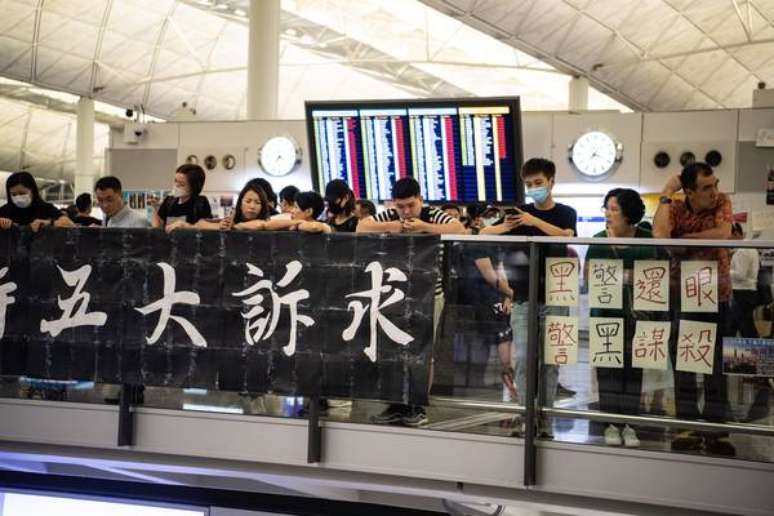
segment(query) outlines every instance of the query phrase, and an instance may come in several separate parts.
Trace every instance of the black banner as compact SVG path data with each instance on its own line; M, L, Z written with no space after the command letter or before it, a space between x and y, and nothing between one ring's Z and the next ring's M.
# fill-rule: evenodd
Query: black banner
M48 229L39 234L16 230L0 231L0 374L52 379L227 390L388 400L422 404L426 402L433 333L433 287L437 277L438 238L433 236L311 235L294 232L209 232L179 231L169 235L157 230L86 229Z

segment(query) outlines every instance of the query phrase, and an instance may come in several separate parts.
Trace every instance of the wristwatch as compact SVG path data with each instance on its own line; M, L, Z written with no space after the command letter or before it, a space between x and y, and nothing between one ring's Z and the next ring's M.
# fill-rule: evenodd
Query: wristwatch
M659 203L662 204L670 204L673 202L672 201L671 197L664 195L662 195L659 199Z

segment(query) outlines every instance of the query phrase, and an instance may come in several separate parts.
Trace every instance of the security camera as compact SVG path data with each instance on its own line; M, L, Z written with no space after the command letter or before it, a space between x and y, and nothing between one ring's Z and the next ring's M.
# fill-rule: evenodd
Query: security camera
M758 89L762 90L766 88L766 83L763 81L759 81L757 85Z

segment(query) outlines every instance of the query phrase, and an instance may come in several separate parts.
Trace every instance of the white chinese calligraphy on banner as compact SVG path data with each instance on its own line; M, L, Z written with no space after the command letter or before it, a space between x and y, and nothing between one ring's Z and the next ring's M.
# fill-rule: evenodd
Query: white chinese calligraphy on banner
M623 309L623 287L624 265L623 260L611 260L593 259L589 261L589 276L588 280L589 284L589 308L598 308Z
M636 260L634 264L633 288L634 310L653 311L669 311L669 278L670 262L666 260Z
M579 298L578 285L578 274L579 270L578 259L573 257L552 257L546 259L545 303L548 306L564 306L566 307L577 306Z
M91 295L83 290L92 270L91 265L85 265L74 271L67 271L57 266L66 284L74 289L72 296L66 299L58 295L57 303L62 312L59 320L40 320L40 332L49 333L53 337L57 337L63 330L80 326L103 326L107 320L107 313L97 311L88 313L88 306Z
M680 320L677 347L677 356L675 370L682 371L707 374L712 374L713 370L715 344L717 327L716 323L709 323L685 320Z
M590 364L595 367L623 368L624 364L624 319L620 318L609 318L589 317Z
M716 261L692 261L681 261L681 312L711 312L716 313L718 309L718 269Z
M664 370L668 369L668 361L669 341L671 330L671 322L653 321L637 321L632 346L632 367L636 368Z
M556 316L546 316L545 320L544 351L544 361L546 364L561 365L568 365L577 363L578 339L578 318L574 317Z
M15 298L9 294L13 293L17 288L16 283L8 281L4 283L0 284L0 339L4 337L6 315L7 307L15 302ZM0 279L3 279L8 272L8 267L0 268Z

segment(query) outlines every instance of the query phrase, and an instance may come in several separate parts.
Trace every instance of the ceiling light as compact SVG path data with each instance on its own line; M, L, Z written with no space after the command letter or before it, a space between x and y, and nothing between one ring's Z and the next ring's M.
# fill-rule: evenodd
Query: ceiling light
M299 33L298 32L296 29L292 28L288 28L284 31L286 35L293 37L297 37Z
M220 3L215 5L215 8L221 10L225 10L229 8L228 4L222 3Z
M238 16L246 16L247 12L242 9L237 8L237 9L234 10L234 14Z
M313 45L315 42L314 38L308 34L304 34L301 38L301 42L308 45Z

